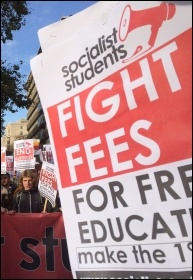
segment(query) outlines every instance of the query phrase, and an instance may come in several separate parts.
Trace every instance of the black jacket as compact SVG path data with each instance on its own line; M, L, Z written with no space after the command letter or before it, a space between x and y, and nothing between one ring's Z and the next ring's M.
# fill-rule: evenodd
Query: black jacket
M9 193L7 194L2 194L1 201L1 206L4 208L8 209L9 211L12 210L13 210L13 196L15 191L17 187L17 185L13 183L10 183L10 185L7 191Z
M18 192L18 193L14 195L13 204L13 210L14 210L19 213L41 213L43 210L43 200L38 190L30 189L32 190L22 190Z
M43 211L45 200L45 198L41 196L38 189L36 188L37 189L26 190L22 190L17 193L14 197L13 204L13 210L14 210L19 213L40 213ZM60 204L59 201L55 207L52 207L51 203L48 200L47 203L45 211L49 213L54 212L60 212L59 206L60 208ZM57 198L56 201L57 203Z

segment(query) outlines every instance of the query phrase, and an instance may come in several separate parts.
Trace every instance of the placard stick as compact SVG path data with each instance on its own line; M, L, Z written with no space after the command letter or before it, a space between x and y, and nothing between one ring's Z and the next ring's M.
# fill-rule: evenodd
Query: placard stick
M44 205L43 212L47 212L45 211L46 209L47 203L47 199L46 197Z

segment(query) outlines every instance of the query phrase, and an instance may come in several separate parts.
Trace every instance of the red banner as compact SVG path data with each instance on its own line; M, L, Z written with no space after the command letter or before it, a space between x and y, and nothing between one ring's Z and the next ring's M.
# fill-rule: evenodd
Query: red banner
M66 238L63 221L62 213L38 214L24 214L18 213L12 216L7 214L1 214L1 279L72 279L71 269L68 256L68 252Z

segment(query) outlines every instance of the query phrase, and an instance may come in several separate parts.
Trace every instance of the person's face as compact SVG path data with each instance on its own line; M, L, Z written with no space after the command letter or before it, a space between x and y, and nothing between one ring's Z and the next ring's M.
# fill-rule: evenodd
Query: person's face
M6 175L1 175L1 186L5 187L9 186L10 180L10 178L5 174Z
M23 186L25 190L30 190L32 188L33 184L33 178L29 177L23 177Z

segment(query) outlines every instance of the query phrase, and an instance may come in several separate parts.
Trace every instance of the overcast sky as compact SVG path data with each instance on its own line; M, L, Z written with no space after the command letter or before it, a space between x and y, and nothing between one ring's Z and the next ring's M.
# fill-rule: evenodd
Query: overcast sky
M26 76L25 82L30 72L30 60L36 55L38 50L40 46L37 33L39 29L40 29L55 22L60 20L62 16L66 16L73 15L85 9L99 1L28 1L31 14L25 17L26 19L26 25L21 27L19 31L14 32L13 41L9 41L4 45L2 45L2 59L7 59L10 63L15 64L13 63L19 64L20 59L24 62L21 68L21 73ZM23 109L24 110L19 109L19 112L13 114L8 112L5 118L4 126L9 122L14 122L19 120L22 118L27 118L27 110Z

